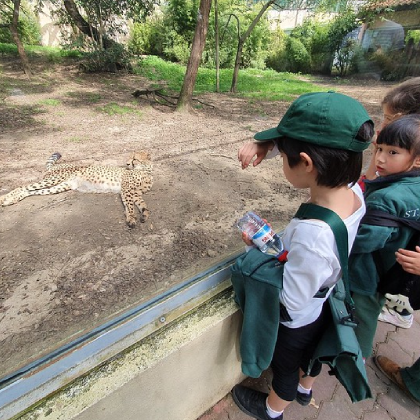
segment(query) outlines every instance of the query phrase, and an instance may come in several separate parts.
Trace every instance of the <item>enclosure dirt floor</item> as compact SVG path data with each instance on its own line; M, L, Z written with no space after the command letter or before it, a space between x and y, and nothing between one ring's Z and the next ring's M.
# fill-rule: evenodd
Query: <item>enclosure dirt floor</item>
M179 113L171 106L160 104L152 95L135 98L132 92L150 87L150 82L138 75L82 74L73 63L51 64L33 61L34 76L29 80L23 73L18 61L1 58L0 66L0 196L20 186L40 180L44 172L46 159L54 152L61 152L63 163L124 166L128 154L135 150L150 150L154 166L154 187L144 197L151 214L149 220L131 229L126 225L120 197L115 194L85 194L74 191L49 196L29 197L14 205L0 208L0 378L135 306L143 303L233 254L244 246L234 223L245 211L254 209L280 230L292 216L300 203L307 198L307 192L293 189L283 177L280 159L274 158L255 168L241 169L236 151L258 131L275 126L288 107L286 102L266 102L246 99L230 94L208 94L195 98L196 111L192 113ZM381 117L380 100L392 84L369 80L345 80L314 78L322 90L327 87L354 97L363 103L377 124Z

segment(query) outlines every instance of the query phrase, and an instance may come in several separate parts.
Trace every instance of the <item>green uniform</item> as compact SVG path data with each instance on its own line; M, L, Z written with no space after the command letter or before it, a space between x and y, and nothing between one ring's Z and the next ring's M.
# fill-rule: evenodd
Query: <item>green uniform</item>
M420 358L410 367L401 369L401 375L405 385L410 392L415 398L416 400L420 401Z
M413 233L411 229L407 227L401 228L361 224L351 251L349 262L349 276L351 289L356 308L356 317L361 321L356 330L364 358L371 356L373 340L376 330L377 320L385 299L381 294L377 293L377 288L379 277L373 253L378 256L381 264L381 268L385 273L395 262L395 251L406 246ZM383 211L398 217L404 217L416 220L420 219L420 171L412 171L399 175L393 175L378 178L372 181L366 181L365 199L367 210L376 210Z

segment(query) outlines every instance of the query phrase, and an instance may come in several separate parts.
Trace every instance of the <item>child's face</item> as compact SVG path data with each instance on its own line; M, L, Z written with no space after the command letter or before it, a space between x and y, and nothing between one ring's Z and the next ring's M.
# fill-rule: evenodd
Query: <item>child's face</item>
M413 168L415 160L411 152L400 147L383 144L377 144L376 149L375 159L376 171L378 176L384 176L406 172Z
M309 187L305 170L304 169L304 162L300 163L292 168L289 165L287 157L283 152L280 152L280 156L282 157L283 165L283 171L286 178L295 188L307 188Z
M383 114L383 118L381 126L381 130L388 125L388 124L402 116L402 113L396 113L390 108L388 104L384 103L382 107Z

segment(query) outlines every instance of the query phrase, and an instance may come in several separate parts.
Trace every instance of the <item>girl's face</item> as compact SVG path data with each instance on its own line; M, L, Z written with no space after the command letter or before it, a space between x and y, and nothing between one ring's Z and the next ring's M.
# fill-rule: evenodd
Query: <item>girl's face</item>
M383 144L376 144L376 150L375 159L376 171L378 176L384 176L406 172L414 168L415 160L411 152L400 147Z
M403 115L402 113L396 113L390 108L388 104L386 104L386 103L382 105L383 116L383 120L381 126L381 130L388 125L388 124L397 119Z

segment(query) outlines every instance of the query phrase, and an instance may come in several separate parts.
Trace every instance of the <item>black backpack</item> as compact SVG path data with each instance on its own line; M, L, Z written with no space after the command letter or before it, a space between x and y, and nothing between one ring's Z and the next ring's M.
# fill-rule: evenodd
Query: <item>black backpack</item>
M420 276L406 272L399 263L395 261L393 265L388 271L384 272L382 266L378 253L375 252L373 255L380 279L378 286L378 291L384 295L387 293L395 295L400 294L408 297L410 304L414 310L420 309ZM409 227L414 230L414 234L404 248L410 250L415 251L415 247L420 245L420 222L391 215L385 212L372 210L367 212L361 221L361 224L366 224L391 227Z

